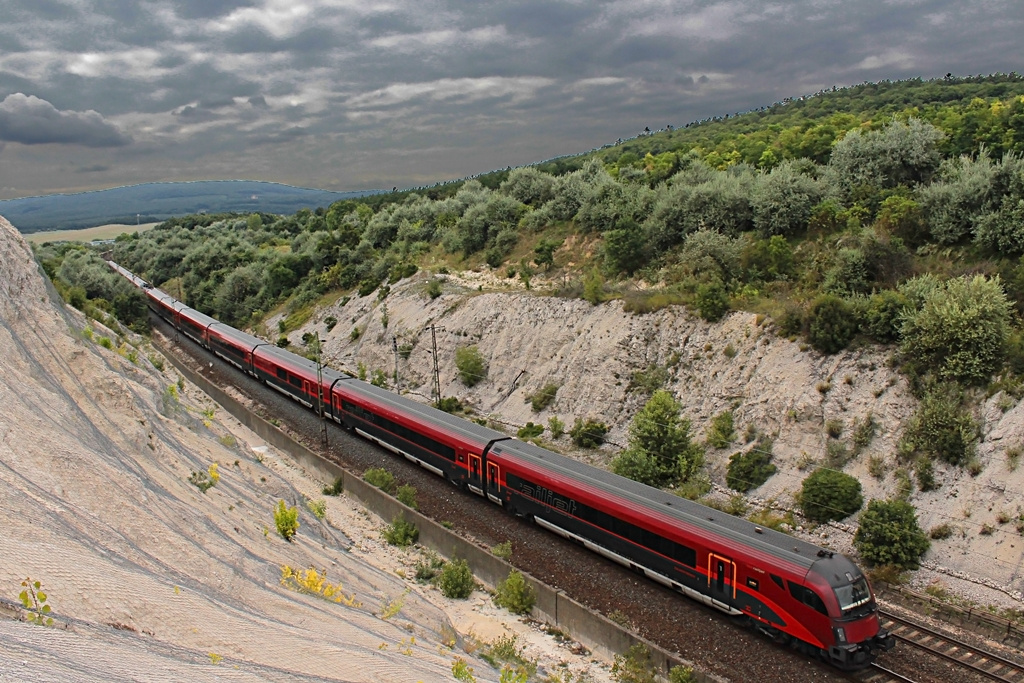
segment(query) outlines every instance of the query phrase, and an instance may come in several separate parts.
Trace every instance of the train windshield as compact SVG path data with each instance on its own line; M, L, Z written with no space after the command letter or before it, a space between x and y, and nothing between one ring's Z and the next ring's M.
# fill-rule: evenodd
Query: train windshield
M870 601L872 596L866 580L862 575L861 577L847 585L835 588L835 593L841 610L844 614Z

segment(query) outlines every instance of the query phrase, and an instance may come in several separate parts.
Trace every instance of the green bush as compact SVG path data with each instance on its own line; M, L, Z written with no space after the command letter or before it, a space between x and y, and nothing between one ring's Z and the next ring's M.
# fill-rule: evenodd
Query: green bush
M417 527L413 523L409 522L400 515L395 518L391 524L386 526L382 532L384 538L388 544L401 547L406 547L416 542L419 536L419 532Z
M820 522L843 519L860 510L863 504L860 482L856 478L835 470L822 468L817 470L804 480L800 496L800 502L804 515L809 519Z
M468 598L475 588L475 581L467 561L457 558L445 563L436 579L438 587L444 596L449 598L460 599Z
M533 394L527 397L530 402L533 412L541 412L553 402L560 387L557 383L551 382L547 382L543 387Z
M812 305L808 315L807 341L817 350L827 354L833 354L845 349L853 338L858 327L853 307L843 299L834 295L824 295L816 300Z
M618 683L657 683L658 672L653 666L650 659L650 652L647 646L642 643L636 643L625 653L614 657L611 678Z
M364 471L363 479L372 485L388 493L394 493L396 483L394 476L387 470L383 468L371 468Z
M861 556L875 565L890 565L905 569L917 569L920 558L930 547L930 542L918 523L915 511L912 505L902 500L872 500L861 515L859 528L854 537L854 544Z
M657 364L652 363L644 369L633 372L628 386L626 391L631 391L638 390L645 394L649 395L660 389L667 383L671 376L667 368Z
M963 276L926 289L920 308L906 317L901 330L902 339L901 350L910 367L921 375L931 371L940 379L969 383L984 382L1003 365L1010 326L1011 307L998 276L988 279L980 275L970 279Z
M457 397L444 397L439 399L436 406L438 409L448 413L454 414L462 410L462 405L460 401Z
M284 500L280 500L274 512L274 521L279 534L287 541L291 541L300 526L298 519L298 509L294 506L289 509Z
M730 410L718 414L712 420L706 439L708 445L718 449L725 448L735 441L736 437L736 433L734 429L734 421L733 412Z
M398 487L396 497L400 502L413 509L418 509L418 504L416 500L417 490L414 486L405 484Z
M909 420L900 444L901 453L912 454L916 453L934 457L954 465L965 465L973 459L978 433L978 425L963 404L963 396L959 388L951 384L939 384L928 388L916 412Z
M726 483L732 489L741 492L746 492L762 485L777 471L777 467L771 463L771 442L769 441L766 448L759 443L752 450L745 452L737 452L730 457L727 468Z
M343 476L338 476L332 483L322 488L322 492L324 495L337 496L341 494L344 490L344 480Z
M507 578L498 582L493 598L495 604L508 610L514 614L523 615L529 614L537 600L532 588L526 580L523 574L514 568L509 574Z
M538 437L543 433L544 429L543 425L538 425L528 421L527 424L520 428L517 433L517 437L520 439L527 440Z
M427 282L426 293L432 299L437 299L442 293L441 280L433 278Z
M870 296L867 301L861 323L861 332L880 343L886 344L898 341L904 316L909 308L910 300L897 290L883 290Z
M326 501L322 499L311 499L307 501L307 506L317 519L323 520L326 515Z
M548 421L548 428L552 439L558 439L564 432L565 424L556 416L551 416Z
M575 445L582 448L596 448L604 443L604 439L608 431L608 427L604 423L593 420L582 421L581 419L577 418L569 433Z
M461 347L456 350L455 357L455 363L459 377L465 386L471 387L486 378L487 372L487 367L479 350L474 344L470 346Z

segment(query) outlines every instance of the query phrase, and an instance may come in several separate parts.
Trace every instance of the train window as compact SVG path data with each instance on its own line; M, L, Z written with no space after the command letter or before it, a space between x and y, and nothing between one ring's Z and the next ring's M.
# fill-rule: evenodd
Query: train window
M680 544L676 544L674 557L679 562L685 565L692 567L696 566L696 550Z
M277 378L287 381L288 377L288 374L286 370L282 368L277 368L276 371Z
M827 610L821 598L813 590L801 585L795 583L791 581L789 584L790 592L794 598L800 601L821 613L827 615Z
M781 589L785 590L784 582L782 578L774 574L770 574L772 581Z
M755 578L749 576L746 580L746 585L755 591L759 591L759 581Z

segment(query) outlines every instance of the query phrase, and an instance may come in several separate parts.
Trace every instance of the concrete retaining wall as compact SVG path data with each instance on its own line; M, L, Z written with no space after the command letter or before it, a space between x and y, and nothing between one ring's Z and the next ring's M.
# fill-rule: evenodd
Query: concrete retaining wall
M419 528L419 543L449 558L456 556L467 561L477 579L490 586L506 578L513 567L484 548L476 545L405 505L336 464L326 460L299 443L275 426L255 414L205 377L180 363L178 359L154 340L154 344L186 379L200 388L230 414L273 447L288 454L307 472L329 482L342 477L345 493L387 522L400 514ZM610 661L637 643L645 643L651 654L651 665L666 675L671 667L686 663L679 657L641 638L555 589L525 574L536 595L536 604L531 616L546 622ZM723 679L695 671L693 679L699 683L719 683Z

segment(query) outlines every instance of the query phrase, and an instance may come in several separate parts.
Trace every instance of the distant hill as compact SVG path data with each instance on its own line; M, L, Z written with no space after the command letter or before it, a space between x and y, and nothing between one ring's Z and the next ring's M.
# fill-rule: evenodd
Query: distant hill
M62 229L79 229L112 223L126 223L161 221L171 217L198 213L255 212L290 215L303 208L325 207L336 201L374 194L380 191L339 192L295 187L277 183L235 180L212 181L152 183L74 194L62 194L6 200L0 200L0 215L5 217L23 233Z

